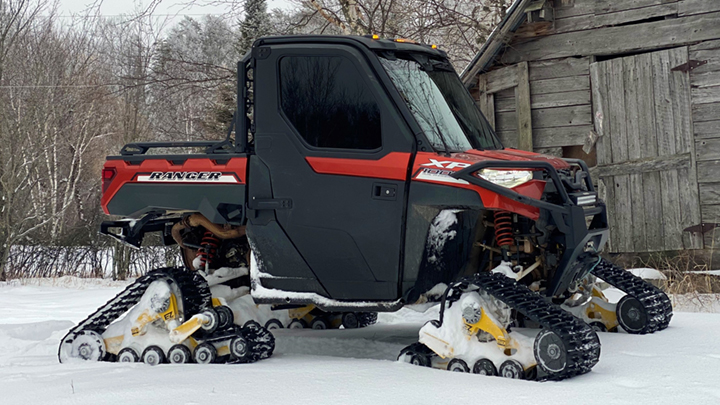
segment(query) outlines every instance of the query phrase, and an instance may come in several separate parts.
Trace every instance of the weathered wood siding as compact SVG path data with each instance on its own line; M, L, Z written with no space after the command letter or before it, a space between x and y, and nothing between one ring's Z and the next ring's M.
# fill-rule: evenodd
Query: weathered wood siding
M612 55L645 51L683 45L720 38L720 1L714 0L554 0L555 21L527 24L519 29L508 46L498 57L502 66L524 61L546 60L579 55ZM635 23L643 22L641 28Z
M553 21L523 23L515 33L504 33L505 40L497 52L481 56L491 62L487 73L479 75L478 103L495 127L506 146L517 147L528 142L528 131L533 151L560 155L572 149L578 151L592 131L603 134L596 146L598 165L594 175L600 174L610 216L612 252L637 252L720 246L720 226L703 233L683 232L690 226L696 231L710 228L699 224L720 224L720 0L549 0L553 7ZM689 71L680 65L692 61ZM518 97L526 97L525 90L529 90L529 102ZM525 108L530 105L529 121Z
M530 62L530 85L533 127L533 144L536 149L578 145L582 145L592 128L591 96L589 71L590 57L582 58L565 58L554 60Z
M692 118L694 125L694 132L696 147L697 166L702 216L702 222L707 223L720 223L720 40L700 43L689 48L689 59L705 63L690 71L690 82L692 86ZM720 245L720 229L711 230L705 234L705 246L709 248Z
M519 64L495 70L479 76L480 90L478 94L480 107L494 126L504 145L515 148L528 149L527 144L521 145L518 129L521 122L529 122L533 150L542 151L565 146L582 145L592 128L591 95L589 73L590 58L565 58L556 60L532 62L528 64L527 76L523 76L523 69L518 69ZM529 117L518 116L518 104L529 107ZM521 84L529 84L529 103L524 103L528 96L524 92Z
M516 108L515 87L503 90L494 94L495 118L495 130L504 146L518 148L517 115Z
M685 228L700 224L701 220L697 178L695 169L690 97L690 79L687 72L671 70L689 61L687 47L609 60L591 65L596 128L601 136L597 144L598 166L595 173L600 179L607 204L611 238L610 250L616 252L635 252L703 248L702 234L683 232Z

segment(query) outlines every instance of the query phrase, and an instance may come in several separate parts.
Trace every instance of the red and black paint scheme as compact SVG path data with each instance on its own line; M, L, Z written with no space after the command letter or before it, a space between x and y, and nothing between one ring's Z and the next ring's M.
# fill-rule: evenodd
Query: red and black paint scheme
M132 144L119 156L109 156L103 172L103 208L106 213L136 219L104 223L102 231L137 246L146 231L167 231L184 213L199 212L217 224L244 225L261 274L259 281L266 289L309 293L334 300L337 304L294 296L255 299L264 303L314 303L329 310L363 306L369 310L389 310L415 299L438 283L448 283L463 274L494 266L500 257L479 249L477 245L497 246L494 233L486 226L496 212L508 213L512 223L511 243L522 237L532 241L538 253L522 258L519 247L514 253L517 260L531 263L542 253L551 277L545 290L548 296L562 295L572 282L585 275L597 261L608 234L604 203L598 200L585 163L503 148L464 88L460 92L456 72L452 72L449 94L467 104L450 106L456 115L463 116L463 108L472 108L470 120L480 123L465 131L471 148L441 147L386 70L386 61L417 64L422 71L448 72L446 54L431 47L359 37L301 36L260 39L238 67L238 110L235 123L236 134L250 134L216 143ZM282 65L293 58L347 62L354 76L341 79L362 89L362 96L374 101L377 108L372 121L378 138L357 148L316 146L306 139L282 98L286 96ZM532 172L532 179L510 188L497 184L478 175L482 169ZM455 220L448 231L452 234L441 247L430 247L433 221L446 210L452 210ZM156 147L205 147L206 153L182 155L146 155L147 150ZM458 124L465 128L468 112ZM122 232L110 233L112 227L122 227Z
M247 157L243 155L235 156L231 155L213 158L203 155L183 155L177 156L144 157L140 159L121 156L109 156L103 170L103 192L101 203L104 213L133 217L137 217L154 210L169 209L202 211L208 218L217 218L222 215L215 211L220 203L236 204L244 199L247 169Z

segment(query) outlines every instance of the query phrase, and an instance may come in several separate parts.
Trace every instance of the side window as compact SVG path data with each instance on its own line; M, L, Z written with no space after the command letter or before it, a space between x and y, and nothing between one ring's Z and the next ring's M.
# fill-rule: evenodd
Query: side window
M281 106L283 111L298 132L308 144L316 147L370 150L380 148L382 144L380 110L378 105L356 67L346 57L314 56L288 56L280 60Z

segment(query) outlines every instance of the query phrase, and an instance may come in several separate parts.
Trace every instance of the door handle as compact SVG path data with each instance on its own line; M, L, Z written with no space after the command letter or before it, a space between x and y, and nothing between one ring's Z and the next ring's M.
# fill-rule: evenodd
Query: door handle
M397 185L393 184L383 183L373 183L372 198L382 200L397 200Z

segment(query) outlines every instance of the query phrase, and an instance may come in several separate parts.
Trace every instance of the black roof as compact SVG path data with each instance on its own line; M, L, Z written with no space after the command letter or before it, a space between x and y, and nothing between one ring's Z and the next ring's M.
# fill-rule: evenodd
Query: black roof
M422 52L438 58L447 59L447 53L439 49L433 49L431 45L415 43L411 41L403 39L375 39L371 36L341 36L319 35L298 35L296 36L282 36L266 37L258 39L252 46L256 47L267 44L306 44L310 43L315 44L347 44L356 46L360 44L372 50L402 51L409 52Z

